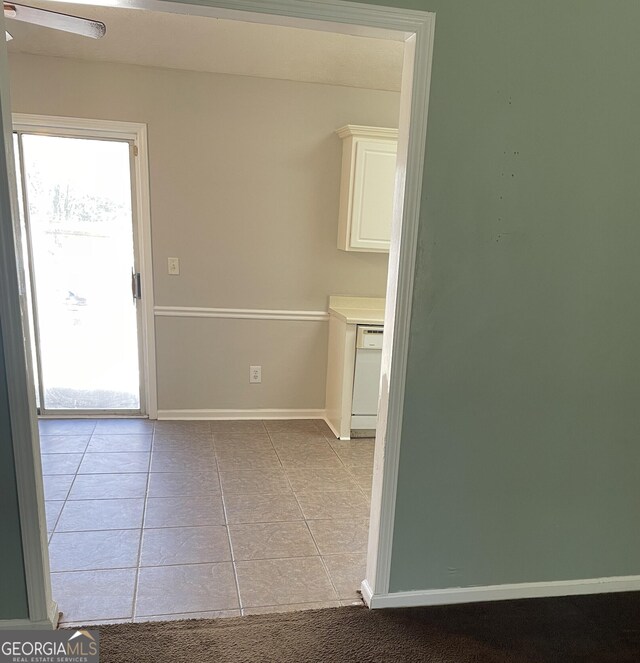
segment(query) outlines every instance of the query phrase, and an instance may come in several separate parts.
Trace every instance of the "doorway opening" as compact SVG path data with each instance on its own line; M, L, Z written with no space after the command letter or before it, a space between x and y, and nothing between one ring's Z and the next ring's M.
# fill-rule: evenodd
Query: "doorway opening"
M398 147L398 168L396 172L396 194L389 266L389 282L386 301L384 345L382 353L380 408L377 424L376 458L373 485L368 561L364 597L369 601L373 592L384 593L388 578L388 557L392 525L402 400L402 394L413 270L426 121L426 103L432 28L422 12L408 17L401 12L377 11L344 2L344 14L336 7L328 8L325 3L301 3L299 7L292 6L290 18L267 18L267 12L280 12L266 3L252 3L253 10L263 15L241 13L232 15L257 21L302 25L328 31L362 33L363 29L349 24L363 25L378 37L392 34L406 43L405 63ZM155 477L153 455L166 461L176 443L175 431L179 428L187 431L191 440L201 439L204 422L193 422L172 426L168 423L154 427L151 455L149 486ZM257 315L256 310L223 308L203 311L199 306L185 307L157 307L155 317L194 318L222 318L246 319L250 315ZM144 8L215 16L220 14L230 16L228 9L170 5L161 3L145 3ZM290 455L289 465L295 464L295 453L289 455L283 440L280 450L275 444L275 437L286 437L286 430L277 430L278 425L265 423L263 427L286 474L285 456ZM308 312L277 310L259 314L266 320L289 319L283 315ZM107 424L95 424L94 433L99 429L113 436L125 433L125 425L119 431ZM216 440L216 427L221 438L225 432L223 424L211 422L207 428ZM191 412L191 418L207 419L207 413ZM101 452L84 447L83 455ZM236 568L241 568L247 560L237 560ZM151 499L174 499L168 496L158 496ZM231 450L227 455L231 464L233 455ZM133 573L134 585L140 577ZM418 67L413 65L417 53ZM234 431L227 430L230 440ZM112 448L113 458L119 452ZM301 422L301 429L310 424ZM394 361L391 371L392 348ZM77 473L74 482L83 474ZM92 483L84 479L79 483Z
M150 253L150 215L148 197L148 172L145 125L131 123L13 113L13 139L25 297L26 319L29 325L30 355L38 416L43 417L134 417L155 416L155 365Z

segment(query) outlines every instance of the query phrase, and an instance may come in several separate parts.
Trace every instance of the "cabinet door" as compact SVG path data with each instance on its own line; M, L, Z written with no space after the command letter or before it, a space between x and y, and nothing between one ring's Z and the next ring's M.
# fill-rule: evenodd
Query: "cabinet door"
M365 140L357 140L355 157L350 244L351 249L389 251L393 208L393 201L395 184L396 154L397 145L395 141Z

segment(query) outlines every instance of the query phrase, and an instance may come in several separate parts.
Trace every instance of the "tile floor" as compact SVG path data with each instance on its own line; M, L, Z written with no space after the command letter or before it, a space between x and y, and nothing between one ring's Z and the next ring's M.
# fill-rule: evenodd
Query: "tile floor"
M40 421L42 458L53 589L65 623L92 623L251 614L308 607L336 606L359 601L358 591L364 574L373 458L373 439L338 441L320 421L229 421L193 422L101 419L97 420L44 420Z

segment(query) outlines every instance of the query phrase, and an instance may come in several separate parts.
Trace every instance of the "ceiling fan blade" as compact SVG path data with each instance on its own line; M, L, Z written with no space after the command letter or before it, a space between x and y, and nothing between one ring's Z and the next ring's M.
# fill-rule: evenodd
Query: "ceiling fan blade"
M97 39L103 37L106 32L106 27L104 23L98 21L52 11L41 9L19 4L4 2L5 17L15 20L64 31Z
M7 43L13 39L13 36L7 31L5 31L5 35Z

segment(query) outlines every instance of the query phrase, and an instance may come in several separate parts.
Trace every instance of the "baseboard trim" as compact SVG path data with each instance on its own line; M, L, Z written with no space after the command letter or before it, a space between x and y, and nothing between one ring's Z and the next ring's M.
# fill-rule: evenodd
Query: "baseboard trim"
M362 597L365 603L369 607L371 607L371 601L373 594L369 583L366 579L361 582L361 591Z
M173 410L158 410L158 420L222 420L291 419L325 419L325 409L237 409L233 410L217 409L177 409Z
M323 418L325 422L337 439L341 439L339 431L335 428L326 414L323 417Z
M519 599L553 597L634 591L640 591L640 576L620 576L589 579L512 584L431 590L409 591L374 595L367 580L363 581L361 587L364 601L371 609L428 606Z

